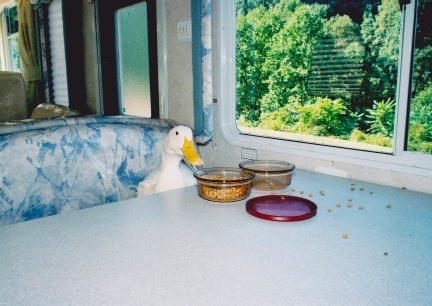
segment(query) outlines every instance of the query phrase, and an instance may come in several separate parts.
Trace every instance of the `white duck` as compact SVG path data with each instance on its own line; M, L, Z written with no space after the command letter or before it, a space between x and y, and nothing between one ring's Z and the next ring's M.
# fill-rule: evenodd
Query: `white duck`
M194 185L196 184L196 180L190 168L183 163L181 158L185 157L192 165L202 166L203 162L201 158L195 150L193 142L193 134L191 128L184 126L175 126L168 134L165 140L163 149L161 166L149 174L137 187L137 197L184 187Z

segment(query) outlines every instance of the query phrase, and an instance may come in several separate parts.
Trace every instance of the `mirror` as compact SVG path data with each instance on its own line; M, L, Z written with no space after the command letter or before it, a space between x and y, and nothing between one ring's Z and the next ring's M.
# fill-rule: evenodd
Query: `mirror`
M53 0L62 3L65 52L67 71L66 79L68 88L69 109L75 110L81 115L135 115L155 118L159 116L158 79L158 61L149 59L157 59L157 34L156 1L122 0L69 1ZM117 58L117 44L116 39L127 44L132 43L124 31L132 31L134 23L120 22L116 38L115 23L116 16L121 21L123 16L129 14L136 15L135 26L144 20L148 23L147 32L135 47L140 53L138 65L132 61L138 59L126 53L124 57ZM48 4L41 3L36 15L38 25L47 24L48 16ZM138 106L122 108L120 101L128 105L127 97L137 90L137 83L140 91ZM39 26L37 30L42 52L47 43L46 36L49 32L47 27ZM56 103L56 97L49 86L45 85L43 102ZM44 78L51 80L50 71L43 70ZM44 66L49 55L45 58L41 58L40 62ZM134 37L143 34L143 31L135 31ZM135 87L131 87L127 80L135 82ZM142 101L153 104L142 107ZM6 0L0 0L0 9L2 4ZM122 69L121 63L125 65L126 70ZM143 18L139 18L143 14L148 14ZM129 72L134 70L134 76ZM141 58L144 53L148 56ZM132 104L137 104L134 99ZM77 20L83 21L78 24ZM29 118L32 112L28 113Z
M69 46L74 45L73 53L65 47L66 34L72 32L69 28L71 19L75 20L76 32L82 32L82 27L76 27L76 21L83 13L83 6L73 5L61 0L0 0L0 24L7 25L0 28L0 37L5 37L0 43L0 67L5 81L0 84L0 91L2 95L0 99L1 124L17 124L22 120L26 122L36 119L41 119L74 115L81 113L86 114L83 107L69 102L77 94L84 98L84 64L81 58L74 54L82 54L83 38L77 34L69 35L71 37ZM14 71L20 75L25 86L8 86L12 77L10 71ZM12 116L11 106L6 104L7 100L16 108L15 113L25 113L25 116ZM74 63L67 72L66 52ZM68 82L71 78L72 76L75 82ZM78 112L69 110L79 108ZM68 83L76 84L70 87Z
M150 78L148 48L147 13L147 2L140 3L117 10L115 14L117 67L119 94L119 100L121 112L126 115L136 115L150 118L151 114Z
M158 0L96 0L96 19L99 42L101 99L104 103L103 108L104 115L135 115L154 118L159 118L159 88L158 67L157 12L156 8Z

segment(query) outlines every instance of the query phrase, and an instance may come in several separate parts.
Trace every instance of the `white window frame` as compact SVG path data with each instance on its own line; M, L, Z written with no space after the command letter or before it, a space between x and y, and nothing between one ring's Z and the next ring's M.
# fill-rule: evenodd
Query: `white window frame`
M243 134L236 126L235 86L236 82L235 69L235 29L235 0L228 0L224 1L218 1L219 5L218 9L219 21L218 33L220 38L219 57L220 62L218 103L220 108L219 115L220 128L223 136L230 144L242 147L247 147L319 159L329 161L336 161L356 165L432 177L432 156L424 153L416 153L404 151L405 135L407 120L407 105L410 95L409 87L410 79L414 24L417 1L411 1L404 12L401 25L404 29L401 34L401 45L400 64L398 74L398 81L395 125L394 150L393 154L386 154L334 147L247 135Z

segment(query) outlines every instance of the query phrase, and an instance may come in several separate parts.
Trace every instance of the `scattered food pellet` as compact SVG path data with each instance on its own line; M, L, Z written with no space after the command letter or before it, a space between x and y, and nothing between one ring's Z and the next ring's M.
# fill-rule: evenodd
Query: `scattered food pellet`
M352 191L356 189L353 187L351 187L350 190L352 190Z
M311 193L309 193L309 197L312 197L314 195Z
M348 198L348 201L351 202L352 200L352 198Z
M281 197L282 200L286 199L284 198L286 197Z
M383 254L387 256L388 254L388 252L383 252L385 253Z
M351 182L351 185L355 185L355 183L353 182Z
M359 206L358 209L361 210L363 209L363 206Z
M387 204L386 206L387 208L391 208L391 204Z
M270 194L274 194L274 191L271 191Z
M325 194L323 190L320 190L320 194L323 195Z
M304 192L305 191L300 191L300 194L303 194Z
M364 190L364 188L363 187L359 187L360 190Z
M408 189L404 186L401 188L404 190Z
M343 234L342 237L343 238L348 238L348 235L347 234Z
M332 212L332 209L330 208L326 209L329 211L327 212Z
M337 207L341 207L341 204L339 203L336 204Z
M369 191L370 194L373 194L373 191Z
M352 207L352 204L350 203L347 204L348 207Z
M292 188L293 193L295 190L295 188Z

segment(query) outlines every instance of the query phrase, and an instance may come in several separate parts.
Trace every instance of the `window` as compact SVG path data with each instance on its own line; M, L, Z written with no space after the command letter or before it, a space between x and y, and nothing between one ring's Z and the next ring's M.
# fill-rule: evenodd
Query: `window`
M20 72L20 61L18 47L18 14L17 5L10 7L6 7L4 11L5 18L6 44L6 53L8 66L6 70L17 72Z
M116 45L118 84L119 104L123 115L133 115L147 117L151 117L151 102L149 53L147 23L147 2L142 2L130 6L118 9L115 13Z
M158 60L151 60L158 58L158 16L157 7L163 5L163 1L147 0L110 1L106 0L100 0L96 2L97 18L97 34L99 42L102 95L105 115L114 115L123 114L159 118L159 91Z
M431 1L421 0L419 4L417 16L414 57L412 95L410 107L409 122L408 151L432 154L432 62L432 26L429 19L432 14L432 5Z
M431 144L431 106L428 76L431 71L431 32L425 16L430 12L430 1L415 1L403 6L397 0L369 1L352 1L349 6L346 1L331 1L332 5L323 5L324 1L294 0L232 1L220 5L221 65L221 120L222 132L231 143L241 146L249 145L268 150L413 173L430 175L432 167ZM414 28L417 28L416 49L412 49ZM419 11L417 22L416 17L417 6Z
M48 6L48 18L50 57L50 66L52 82L53 99L54 103L65 106L69 106L69 97L67 75L67 70L65 50L63 17L62 0L53 0Z

